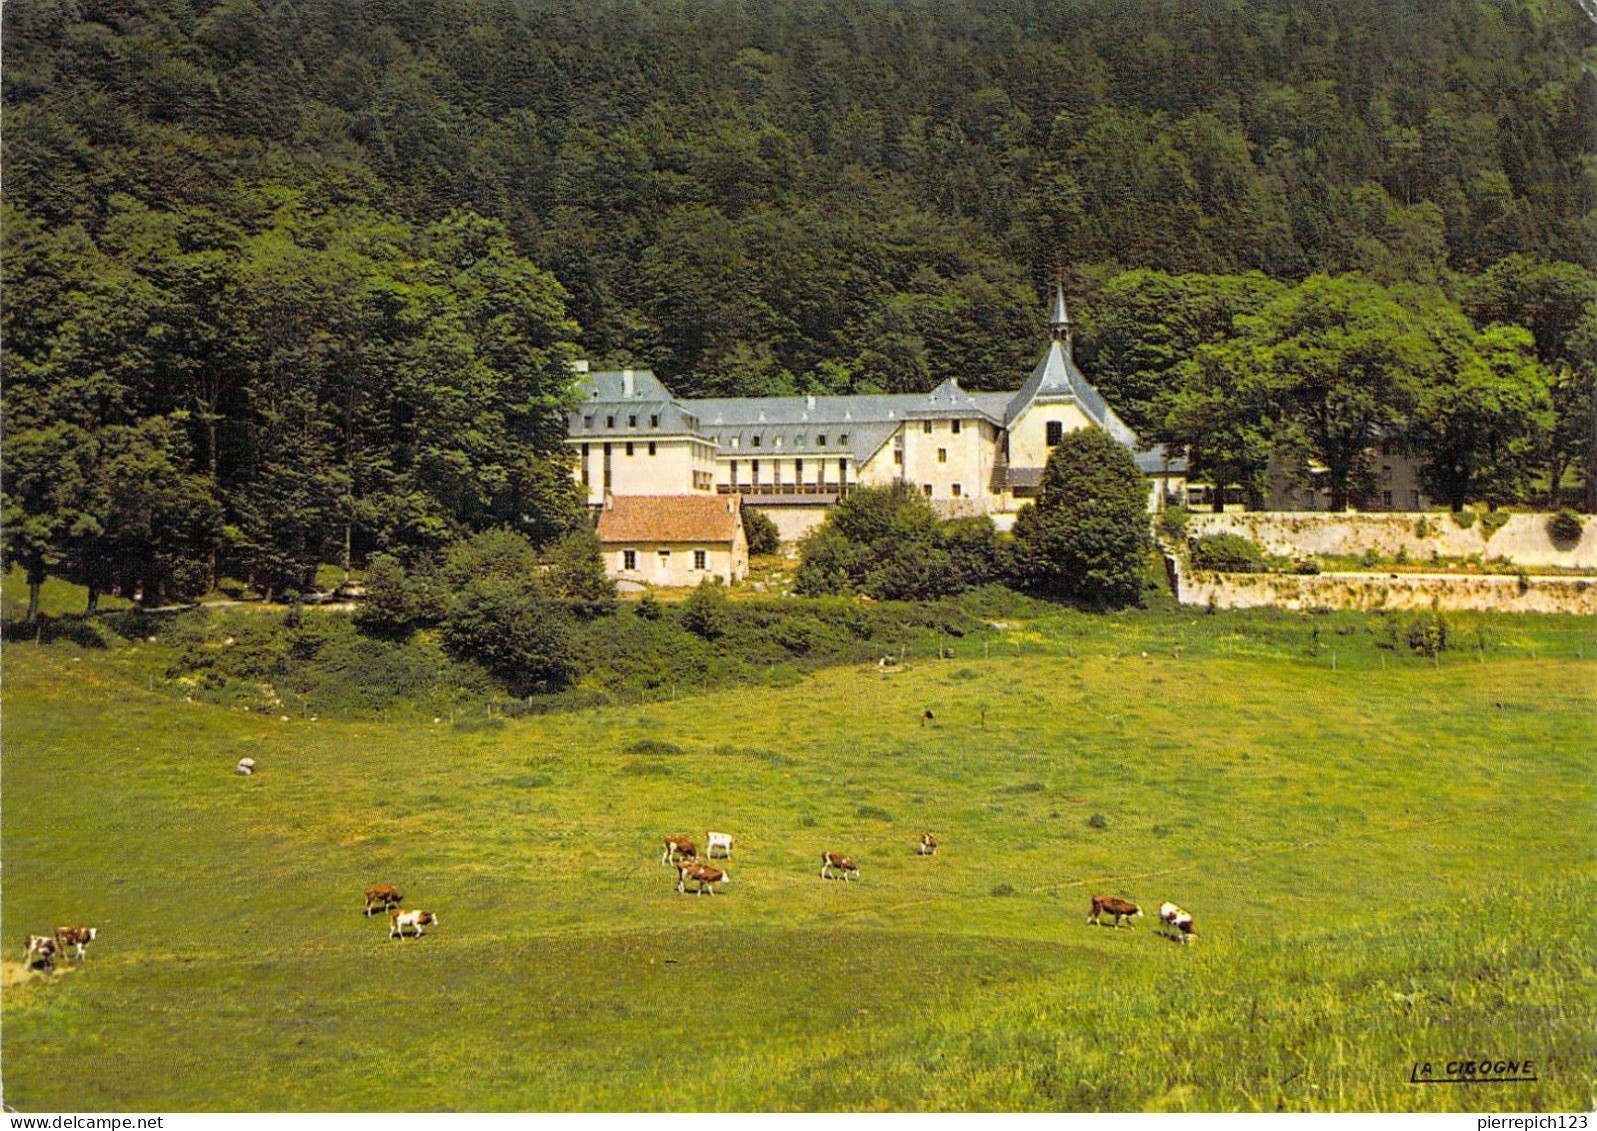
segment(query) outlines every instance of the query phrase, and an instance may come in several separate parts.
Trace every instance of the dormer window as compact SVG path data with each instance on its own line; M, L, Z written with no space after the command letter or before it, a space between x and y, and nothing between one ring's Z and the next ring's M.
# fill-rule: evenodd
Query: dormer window
M637 427L637 419L636 415L628 415L628 429L634 429Z
M758 448L762 446L762 436L757 434L752 437L751 442L753 447Z
M657 415L650 415L650 429L657 429L659 426L660 417Z
M590 415L582 417L583 423L583 428L590 431L593 427L593 417Z
M607 415L606 420L606 429L612 429L615 427L615 417L612 415Z
M849 435L845 433L840 435L838 441L840 445L846 446L849 441Z
M730 447L734 450L738 449L740 445L739 437L733 436L730 441Z
M817 440L818 446L825 446L827 442L827 438L825 434L819 434Z

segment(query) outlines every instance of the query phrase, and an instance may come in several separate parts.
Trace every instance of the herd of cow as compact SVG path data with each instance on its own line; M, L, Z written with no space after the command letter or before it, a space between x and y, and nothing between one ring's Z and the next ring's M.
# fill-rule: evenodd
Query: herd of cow
M696 844L687 836L669 835L664 838L661 865L674 865L677 875L676 891L686 894L688 884L693 882L695 894L715 894L715 885L729 882L728 872L707 862L717 858L731 860L734 841L730 834L707 832L706 861L699 861ZM365 888L365 916L380 910L388 914L390 939L424 935L426 926L438 926L438 918L432 911L401 908L403 897L395 886L384 884ZM26 963L29 968L53 971L57 957L65 958L68 948L75 948L77 960L84 959L87 945L98 936L98 927L58 926L53 936L29 935L26 939ZM1116 929L1125 921L1144 917L1139 905L1115 896L1093 896L1087 923L1102 926L1106 914ZM1192 915L1174 903L1164 902L1158 910L1162 926L1183 942L1190 943L1196 934ZM848 855L827 851L821 853L820 879L859 880L859 868ZM924 856L935 855L938 845L934 833L923 830L918 837L917 853Z

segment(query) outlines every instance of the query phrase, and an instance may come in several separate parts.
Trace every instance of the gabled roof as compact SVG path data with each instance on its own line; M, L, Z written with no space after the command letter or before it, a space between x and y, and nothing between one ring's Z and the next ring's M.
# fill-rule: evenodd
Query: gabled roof
M615 496L607 499L598 524L597 533L601 544L651 542L712 544L733 542L741 520L739 496L676 495L672 496Z

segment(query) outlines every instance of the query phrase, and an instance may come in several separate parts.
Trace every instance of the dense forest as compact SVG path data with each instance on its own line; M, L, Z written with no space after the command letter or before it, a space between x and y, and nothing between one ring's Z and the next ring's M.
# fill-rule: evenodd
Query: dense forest
M295 3L266 0L15 0L4 7L5 544L10 560L111 591L193 592L220 572L289 584L318 561L434 551L467 532L509 523L542 543L582 522L558 445L570 357L651 365L681 393L927 389L950 374L971 387L1015 387L1038 348L1045 288L1062 278L1072 298L1083 365L1145 435L1188 445L1199 468L1249 487L1270 457L1328 466L1344 497L1356 497L1372 437L1415 445L1442 498L1512 502L1582 467L1588 496L1597 477L1597 316L1591 258L1597 243L1597 30L1573 0L712 0L700 3L527 0Z

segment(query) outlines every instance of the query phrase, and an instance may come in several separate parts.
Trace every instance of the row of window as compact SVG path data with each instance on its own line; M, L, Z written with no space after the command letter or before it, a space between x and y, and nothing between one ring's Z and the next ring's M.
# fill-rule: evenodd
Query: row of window
M963 496L962 485L958 483L951 484L951 496L955 498L960 498ZM933 484L922 484L923 494L928 498L933 497Z
M815 483L824 484L828 477L828 459L818 457L815 462ZM749 481L753 486L761 483L762 460L754 459L746 462L753 478ZM735 459L729 463L730 483L735 486L739 485L743 467L743 462ZM773 485L783 484L783 462L773 459L770 463ZM793 459L794 483L803 484L805 479L805 459ZM836 482L847 483L847 460L839 458L836 467Z
M956 435L961 434L962 428L962 421L958 419L950 420L951 432ZM928 435L932 435L934 422L931 420L924 420L922 427L923 434Z
M638 568L638 550L622 550L622 570L634 573ZM703 571L708 569L707 551L702 549L691 550L693 563L692 570ZM657 552L661 571L669 571L672 553L669 549L662 549Z
M763 434L755 434L750 437L751 448L761 448L763 444ZM842 433L837 436L838 446L846 446L849 441L849 433ZM816 438L817 446L826 447L828 440L827 434L818 434ZM735 450L740 448L740 437L733 435L730 439L730 448ZM794 438L795 447L803 447L806 443L806 436L800 435ZM782 445L782 439L779 434L773 438L773 447L779 449Z

